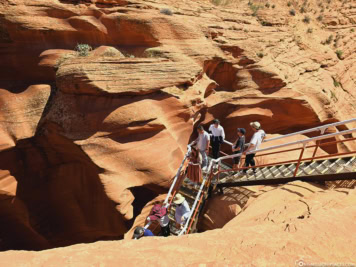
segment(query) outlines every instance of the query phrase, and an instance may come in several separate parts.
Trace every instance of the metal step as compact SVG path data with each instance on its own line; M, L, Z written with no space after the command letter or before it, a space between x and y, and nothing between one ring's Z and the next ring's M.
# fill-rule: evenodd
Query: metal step
M281 183L298 179L307 179L309 177L314 181L322 179L323 178L316 178L326 175L326 181L338 180L338 178L351 179L356 176L356 156L352 157L349 157L317 160L309 162L301 162L298 168L296 178L294 175L296 167L296 163L290 164L277 165L266 167L256 168L256 174L253 174L251 170L249 170L246 176L236 178L234 177L230 177L219 183L223 186L218 186L219 188L226 187L236 186L240 183L244 185L252 185L263 184L263 182L277 184L279 179L281 179ZM225 182L226 186L224 186Z

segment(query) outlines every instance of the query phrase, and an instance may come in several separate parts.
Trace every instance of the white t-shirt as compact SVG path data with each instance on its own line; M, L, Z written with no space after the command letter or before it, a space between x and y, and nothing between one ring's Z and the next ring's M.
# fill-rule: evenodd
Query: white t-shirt
M259 149L259 147L266 135L264 131L264 130L261 129L254 133L254 134L251 139L250 143L254 145L255 147L252 149L255 150Z
M180 224L184 223L188 218L190 214L191 211L189 205L185 199L184 202L180 205L176 207L175 216L176 222ZM183 218L184 221L182 221L182 216Z
M197 146L198 150L203 151L205 151L207 148L207 142L210 141L210 136L205 130L203 134L199 134L197 141Z
M217 128L213 125L215 124L211 124L209 128L209 130L212 134L214 136L221 136L224 140L225 138L225 133L223 127L220 125L219 124Z

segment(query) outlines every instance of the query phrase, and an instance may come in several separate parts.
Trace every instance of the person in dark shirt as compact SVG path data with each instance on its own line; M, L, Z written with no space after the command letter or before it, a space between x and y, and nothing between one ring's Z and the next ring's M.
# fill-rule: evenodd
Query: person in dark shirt
M133 239L139 239L144 236L154 236L154 234L148 229L146 229L142 227L138 226L139 227L136 227L133 235Z
M232 150L234 154L238 154L243 152L243 150L245 143L245 136L246 130L243 128L239 128L238 127L237 132L238 137L232 147ZM241 156L239 156L234 158L233 159L234 163L233 165L233 169L238 169Z

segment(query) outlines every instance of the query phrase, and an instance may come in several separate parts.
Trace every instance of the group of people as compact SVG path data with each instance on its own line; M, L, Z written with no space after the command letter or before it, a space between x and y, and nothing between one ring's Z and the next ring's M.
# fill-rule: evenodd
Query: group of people
M199 125L197 129L199 135L197 139L191 143L192 147L191 159L188 167L187 176L189 179L188 183L195 185L198 185L201 175L200 166L204 172L208 166L208 157L210 144L211 142L212 156L216 160L219 156L221 144L225 141L225 132L218 119L214 119L209 128L209 133L205 131L203 126ZM236 154L241 153L246 156L245 161L245 165L243 171L235 175L242 176L247 173L247 169L250 165L252 167L256 166L254 158L256 153L247 153L259 149L260 145L263 141L266 135L259 122L256 121L249 123L254 133L251 139L250 143L246 144L245 136L247 131L243 128L237 128L237 138L232 146L232 152ZM233 169L239 168L241 156L233 158L234 164ZM251 169L255 172L254 168Z
M156 221L160 224L161 230L160 235L166 237L170 235L170 220L168 214L167 207L163 206L159 204L155 204L151 210L150 214L147 218L147 221L150 222ZM175 213L176 229L180 230L183 229L185 223L189 217L191 212L189 205L184 196L179 193L177 193L174 197L172 202L175 207ZM138 239L145 236L155 236L150 230L140 226L135 228L133 238Z
M218 119L214 119L209 128L209 133L205 131L203 126L199 125L197 129L199 136L191 145L192 148L186 173L186 178L184 182L196 188L198 187L202 176L202 171L207 170L209 149L211 143L213 159L219 158L220 148L225 139L225 132ZM252 151L258 150L266 135L259 122L256 121L249 123L254 133L249 143L247 145L245 140L246 130L243 128L237 128L237 137L232 146L232 152L235 154L241 154L240 156L234 157L233 160L234 164L233 169L238 169L240 164L241 156L245 154L245 164L243 170L240 172L235 174L235 176L242 176L246 174L249 166L251 166L253 171L256 164L254 158L256 153L248 153ZM191 212L189 205L184 196L178 193L174 197L172 202L175 206L175 213L176 229L182 229ZM152 209L146 221L158 221L161 227L161 236L170 236L170 221L168 217L167 207L157 204ZM154 236L154 234L149 230L139 226L135 229L133 238L138 239L144 236Z

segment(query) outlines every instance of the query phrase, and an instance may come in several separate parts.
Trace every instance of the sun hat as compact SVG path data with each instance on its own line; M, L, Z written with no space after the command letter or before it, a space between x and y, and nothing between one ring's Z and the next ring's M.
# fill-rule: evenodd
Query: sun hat
M163 207L159 204L155 204L157 205L154 205L149 216L148 216L152 222L153 221L160 219L167 214L167 208L165 207Z
M133 238L137 238L136 239L140 237L144 234L144 230L145 231L143 227L138 226L134 231Z
M177 194L176 195L173 200L173 203L178 205L183 203L185 200L185 198L179 193Z
M237 131L243 134L244 136L246 134L246 130L243 128L237 128Z
M255 121L256 122L252 122L251 121L250 126L258 130L259 129L261 128L261 124L259 122Z

